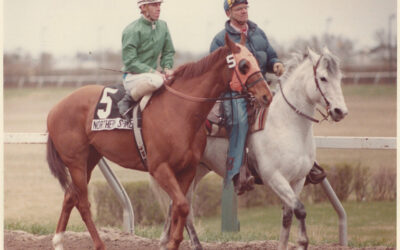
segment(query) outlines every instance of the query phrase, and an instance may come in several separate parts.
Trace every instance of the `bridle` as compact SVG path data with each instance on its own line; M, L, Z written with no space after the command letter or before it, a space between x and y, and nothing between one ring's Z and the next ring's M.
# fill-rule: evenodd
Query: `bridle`
M258 79L246 84L243 84L242 80L240 79L239 74L235 67L234 72L238 78L242 87L245 91L247 93L249 89L264 79L261 75ZM249 79L254 75L260 73L261 73L261 71L257 71L249 75L247 79Z
M323 55L321 55L317 62L315 66L313 66L314 78L314 79L316 86L324 100L326 104L326 108L328 111L330 107L330 103L327 99L325 95L322 91L320 87L320 85L317 78L317 69L321 60L322 56Z
M278 83L280 87L280 90L285 101L297 114L311 121L316 123L320 123L325 120L327 120L330 115L329 110L330 106L330 102L327 99L325 95L321 90L319 82L317 78L317 69L320 63L322 56L321 54L315 66L313 65L314 80L317 88L326 103L326 108L327 114L325 114L317 108L318 112L322 115L323 119L319 120L316 119L304 113L297 109L294 105L289 102L283 92L282 87L280 80L279 79Z
M228 64L228 68L233 68L234 72L234 73L238 79L243 89L246 94L242 94L234 96L228 97L210 98L200 97L196 97L185 94L174 89L164 82L164 85L167 90L168 91L173 94L179 97L189 101L198 102L212 102L230 100L234 99L249 98L248 90L250 88L258 83L264 79L261 75L258 79L253 81L247 84L247 80L251 78L254 75L261 72L260 70L254 72L248 76L245 83L242 81L236 66L237 64L236 60L234 58L233 53L230 53L226 58L226 60Z

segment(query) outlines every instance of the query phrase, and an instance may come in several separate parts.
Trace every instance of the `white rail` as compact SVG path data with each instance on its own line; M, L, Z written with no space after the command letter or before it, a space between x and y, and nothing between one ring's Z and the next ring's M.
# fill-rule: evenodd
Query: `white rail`
M315 136L316 146L320 148L351 149L397 149L397 142L396 137L339 137ZM118 197L123 207L124 219L124 228L126 232L134 233L134 216L132 206L128 196L126 192L115 176L111 169L107 164L103 158L99 164L100 169L111 187ZM326 178L321 184L331 203L338 215L339 219L339 241L340 245L347 246L347 215L340 201ZM46 133L5 133L3 138L5 144L42 144L47 142L48 134Z
M325 148L348 149L397 149L396 137L355 137L333 136L314 136L317 148ZM41 144L47 142L47 133L4 133L4 144Z

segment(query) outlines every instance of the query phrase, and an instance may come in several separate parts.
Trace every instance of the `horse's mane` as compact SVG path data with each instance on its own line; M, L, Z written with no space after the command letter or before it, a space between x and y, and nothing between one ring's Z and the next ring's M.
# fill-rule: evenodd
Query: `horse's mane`
M220 48L196 62L190 62L180 66L174 72L172 81L177 78L181 78L186 79L195 77L200 75L207 71L210 67L210 66L214 65L217 60L221 57L226 55L228 51L228 48L224 47L220 47Z
M308 55L306 54L308 53L294 52L289 60L285 62L285 66L286 70L285 73L281 76L281 80L284 81L288 79L299 65L303 63L303 61L307 59ZM331 54L329 54L324 53L323 58L320 64L327 68L328 73L332 76L336 76L341 73L339 65L339 59L335 56Z
M291 58L285 62L285 71L283 75L280 78L283 82L289 78L297 67L307 58L307 55L303 53L297 52L293 52Z

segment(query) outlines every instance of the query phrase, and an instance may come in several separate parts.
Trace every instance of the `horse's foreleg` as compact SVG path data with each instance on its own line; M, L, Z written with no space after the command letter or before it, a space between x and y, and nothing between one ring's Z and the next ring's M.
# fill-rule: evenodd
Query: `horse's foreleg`
M286 179L282 175L279 171L275 171L274 173L269 176L265 174L262 174L263 182L268 184L271 188L280 198L284 204L287 209L293 212L300 223L304 222L304 231L305 229L305 224L304 220L306 215L305 210L303 205L298 198L298 196L293 189ZM285 229L285 219L288 219L290 214L287 211L286 215L284 209L283 220L283 229L282 227L279 243L279 249L287 249L288 241L288 236L290 228L290 225ZM307 249L308 243L308 239L302 237L299 241L300 246L305 247L304 249Z
M194 226L194 219L192 203L192 197L197 184L209 171L206 167L204 167L200 164L197 168L195 178L186 195L189 204L190 210L188 217L186 219L186 223L185 227L190 239L191 243L193 249L198 250L203 249L200 242ZM171 221L171 214L172 204L170 204L167 216L162 235L160 239L160 245L163 250L166 246L169 240Z
M286 249L286 248L288 244L290 233L291 224L292 224L293 213L292 209L285 205L284 205L282 209L283 214L282 215L282 226L279 241L280 239L279 245L279 249Z
M296 207L294 211L296 217L299 221L299 237L298 239L299 249L307 249L308 247L309 241L306 230L305 217L306 219L306 211L304 205L298 200ZM304 178L293 185L293 189L297 196L299 196L302 189L304 185L305 179L306 178Z
M180 243L183 239L183 230L189 210L189 205L187 200L181 187L182 183L179 184L174 172L170 168L170 166L166 163L162 163L151 173L154 178L160 185L168 194L172 200L171 224L170 235L170 239L167 245L167 249L178 249ZM187 189L183 191L187 192Z

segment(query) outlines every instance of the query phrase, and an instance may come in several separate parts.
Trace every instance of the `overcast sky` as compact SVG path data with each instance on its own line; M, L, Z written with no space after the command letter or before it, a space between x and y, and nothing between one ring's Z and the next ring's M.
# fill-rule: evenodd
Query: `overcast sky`
M121 45L121 33L125 26L139 17L139 11L136 4L137 0L3 0L4 14L4 51L11 51L19 48L34 54L44 51L59 55L74 55L77 51L86 52L107 49L119 50ZM397 12L396 0L249 0L249 17L259 25L273 42L287 46L297 37L308 38L314 35L318 36L327 31L336 35L340 35L354 41L357 49L375 45L374 34L378 29L383 29L387 32L389 24L389 16ZM207 53L210 43L215 34L223 28L224 23L227 19L223 9L223 0L164 0L161 11L161 19L167 21L176 50L198 53ZM397 29L397 18L392 21L393 31Z

